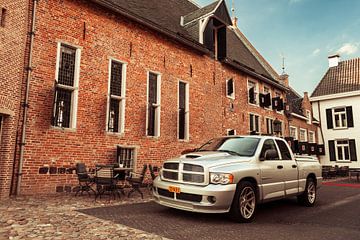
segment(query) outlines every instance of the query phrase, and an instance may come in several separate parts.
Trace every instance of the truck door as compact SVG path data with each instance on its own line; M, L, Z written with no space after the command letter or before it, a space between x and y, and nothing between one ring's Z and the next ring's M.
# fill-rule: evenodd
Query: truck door
M263 200L266 200L274 198L279 198L284 197L285 193L285 187L283 177L284 179L283 170L284 172L283 165L283 161L279 159L279 155L274 159L264 160L265 152L266 150L273 149L278 152L274 140L270 139L265 140L259 157L261 161L259 162L260 166L261 176L261 182L263 194Z
M282 140L276 140L276 143L280 151L282 160L283 169L285 185L285 193L286 195L297 194L299 190L298 171L297 164L295 160L294 158L293 160L288 145Z

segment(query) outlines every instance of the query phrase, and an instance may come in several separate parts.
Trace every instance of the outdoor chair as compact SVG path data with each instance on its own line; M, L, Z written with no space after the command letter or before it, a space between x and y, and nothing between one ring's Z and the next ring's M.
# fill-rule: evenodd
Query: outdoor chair
M86 169L86 165L83 163L77 163L76 166L76 172L78 179L79 184L75 196L76 196L80 193L81 196L84 193L82 192L87 192L90 196L90 192L96 193L94 189L92 189L91 184L92 186L94 182L94 178L91 177L88 173Z
M340 167L339 171L339 175L343 177L345 177L349 175L349 166L344 166Z
M97 187L97 192L95 196L95 200L99 197L100 197L106 193L109 193L109 198L114 197L115 200L116 196L116 195L120 197L121 197L120 192L122 191L122 187L118 186L117 183L117 178L116 174L114 177L114 166L112 165L97 165L95 171L95 176L94 181Z
M145 164L144 163L143 168L141 174L133 173L135 172L130 172L130 175L125 179L128 181L132 188L128 194L128 196L129 198L131 194L136 191L140 193L142 198L143 198L143 194L140 189L141 186L143 182L147 168L147 165Z
M154 168L150 163L149 165L149 169L151 177L151 181L148 185L149 192L150 191L151 191L153 187L153 182L157 176L158 175L154 172L157 172L158 168L155 166Z

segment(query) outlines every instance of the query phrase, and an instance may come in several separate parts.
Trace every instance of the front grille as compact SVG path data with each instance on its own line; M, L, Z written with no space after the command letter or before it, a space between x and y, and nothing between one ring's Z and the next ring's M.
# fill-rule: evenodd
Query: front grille
M178 172L172 172L163 170L163 177L167 179L178 180Z
M202 198L202 195L193 194L185 193L178 193L180 194L176 194L176 198L180 200L195 202L201 202Z
M164 163L164 167L163 165L164 169L178 170L179 168L179 163Z
M158 194L162 196L170 198L174 198L174 193L170 192L169 191L164 189L158 188Z
M204 175L194 174L187 173L183 173L183 181L187 182L191 182L200 183L204 182Z
M202 166L190 164L184 164L183 169L185 171L201 172L204 172L204 168Z

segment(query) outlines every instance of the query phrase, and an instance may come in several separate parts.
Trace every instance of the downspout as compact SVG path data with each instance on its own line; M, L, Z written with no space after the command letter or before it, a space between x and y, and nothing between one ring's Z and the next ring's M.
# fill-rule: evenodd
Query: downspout
M17 175L18 175L17 179L16 190L16 195L19 195L21 186L22 174L23 167L24 155L26 140L26 133L27 117L29 105L29 91L30 83L32 75L32 59L33 45L35 33L35 23L36 17L37 1L39 0L34 0L33 2L32 21L31 25L31 29L29 33L30 36L29 51L28 65L26 69L27 73L26 85L25 92L25 100L23 104L22 103L23 111L23 115L22 132L21 134L20 153L18 172Z

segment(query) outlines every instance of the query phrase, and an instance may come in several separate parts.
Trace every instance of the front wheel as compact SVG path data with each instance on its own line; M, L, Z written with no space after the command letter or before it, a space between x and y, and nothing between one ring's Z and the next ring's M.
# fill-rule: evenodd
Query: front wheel
M313 178L308 178L306 183L305 190L302 194L297 197L300 204L309 207L311 207L315 205L317 195L316 184Z
M234 221L241 222L252 222L254 218L256 210L257 204L257 197L256 190L255 186L251 183L247 181L243 181L245 182L240 182L237 188L232 205L230 212L230 216Z

